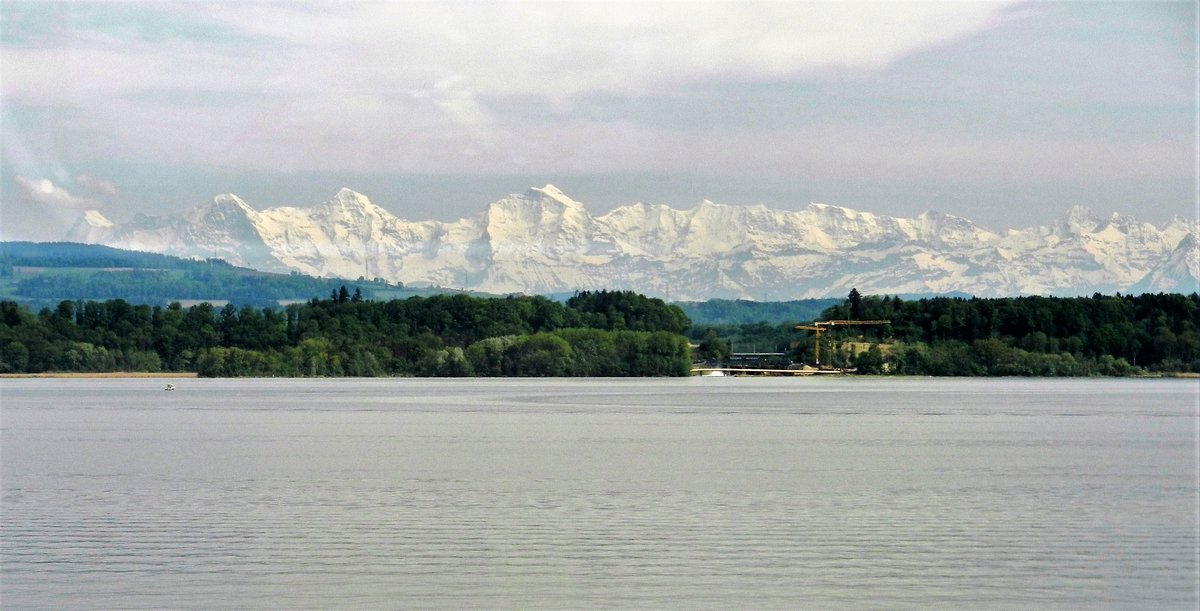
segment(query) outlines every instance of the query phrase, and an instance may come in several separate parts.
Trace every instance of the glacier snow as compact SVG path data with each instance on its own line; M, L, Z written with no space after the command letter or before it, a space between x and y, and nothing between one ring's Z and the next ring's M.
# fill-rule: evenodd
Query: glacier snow
M551 184L494 201L478 216L452 222L403 220L371 202L366 196L344 187L330 200L312 207L278 207L258 211L231 193L175 217L140 216L116 225L96 211L87 211L70 233L68 240L189 257L220 257L234 264L264 270L348 278L364 277L498 293L555 293L594 289L628 289L678 300L721 298L781 300L845 295L853 286L868 294L966 293L978 296L1071 295L1137 290L1195 293L1200 282L1200 222L1179 217L1160 227L1117 214L1103 219L1084 207L1073 207L1058 224L994 233L960 217L930 211L913 218L894 218L815 202L798 211L722 205L705 200L689 211L645 203L623 206L597 217Z

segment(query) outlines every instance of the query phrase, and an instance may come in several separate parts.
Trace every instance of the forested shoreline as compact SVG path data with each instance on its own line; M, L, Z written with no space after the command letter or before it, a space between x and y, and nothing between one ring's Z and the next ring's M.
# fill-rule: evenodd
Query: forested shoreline
M1200 372L1200 296L1194 294L1094 295L1090 297L928 298L909 300L888 296L861 296L854 290L845 301L822 312L821 320L890 320L890 324L834 329L823 336L822 362L827 365L856 368L859 373L948 376L1109 376ZM702 341L698 354L703 357L732 350L785 351L789 361L812 362L813 340L809 334L797 331L793 322L771 324L762 322L744 325L707 326L689 331L694 341Z
M195 372L208 377L245 376L317 377L352 376L680 376L690 374L690 350L683 333L690 323L679 308L629 292L583 292L562 304L540 297L477 298L464 295L421 297L375 303L343 288L326 298L281 308L227 307L217 309L207 303L185 308L176 303L166 307L130 304L124 301L66 301L35 314L11 301L0 302L0 373L143 371Z
M681 308L628 291L581 292L563 303L540 297L481 298L458 294L373 302L343 288L327 297L285 307L133 305L124 301L65 301L36 313L12 301L0 301L0 373L91 372L185 372L208 376L688 376L694 358L718 363L733 351L777 351L779 368L812 361L813 339L792 322L693 327ZM846 300L821 312L822 320L889 320L889 324L833 329L823 337L822 365L855 368L859 373L949 376L1115 376L1166 373L1200 373L1200 296L1195 294L1095 295L1091 297L939 298L908 300L887 296L861 296L854 290ZM698 346L693 354L686 332Z

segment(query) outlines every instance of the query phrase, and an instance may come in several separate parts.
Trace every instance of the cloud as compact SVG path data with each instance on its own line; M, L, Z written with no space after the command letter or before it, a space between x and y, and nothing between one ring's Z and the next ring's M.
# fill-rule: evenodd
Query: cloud
M301 96L315 100L355 92L435 91L453 82L453 93L469 92L471 99L456 97L438 106L452 123L483 113L477 100L502 95L534 95L559 100L586 93L655 94L709 80L769 80L832 69L876 70L920 49L952 41L998 21L1006 4L994 2L905 3L699 2L564 2L516 3L492 2L232 3L137 3L122 5L122 18L100 17L86 5L52 5L57 29L39 44L5 44L5 92L10 103L94 105L94 100L227 92L240 100ZM145 23L171 23L167 30L180 36L145 36Z
M222 3L196 6L210 19L244 28L252 38L277 40L305 58L305 73L322 64L344 66L344 76L385 87L391 84L422 85L453 77L464 80L478 95L530 94L561 97L593 92L639 92L715 78L749 81L780 78L832 69L877 70L913 52L949 42L978 31L1001 20L1006 2L766 2L378 2L310 5Z
M115 184L110 181L87 174L81 174L76 177L75 181L78 186L86 190L96 194L108 197L116 197L119 192Z
M95 200L76 196L47 179L31 180L19 175L13 178L27 200L56 208L65 208L82 210L99 208L100 204Z
M163 167L223 167L233 171L528 175L616 172L759 176L852 183L864 176L906 184L958 180L966 184L1078 184L1134 178L1145 181L1194 176L1194 73L1192 28L1196 9L1147 3L867 2L703 1L673 2L527 2L451 0L443 2L127 2L116 13L85 3L15 3L0 4L9 35L0 39L4 60L2 135L5 175L48 176L55 184L28 192L65 202L117 198L115 186L47 168L112 172L113 165L153 163ZM34 26L18 28L12 10L56 6ZM156 180L122 180L127 191ZM238 185L212 185L214 192Z
M1000 22L1007 2L502 2L228 3L137 3L122 5L125 19L107 18L99 23L108 27L103 37L83 29L97 20L66 19L57 27L76 27L75 32L58 32L43 45L5 45L6 94L20 100L99 95L123 96L156 91L254 91L269 95L319 95L346 89L380 91L429 90L448 80L460 82L478 96L535 95L558 99L589 93L644 94L717 79L750 82L845 70L879 70L914 52L950 42ZM172 24L168 31L187 35L146 37L142 24L159 21ZM77 17L88 5L70 6L63 14Z
M599 2L493 2L227 3L133 3L118 20L60 7L56 28L74 28L75 34L56 30L39 44L5 45L4 97L9 106L70 108L75 114L46 129L104 143L110 156L188 160L247 157L260 166L283 168L309 167L305 159L343 159L422 171L431 151L446 153L443 165L521 142L514 134L525 126L495 112L500 101L526 95L550 107L570 108L586 95L607 94L618 100L668 95L706 84L769 81L830 71L876 71L915 51L961 38L1001 19L1005 3ZM161 18L180 36L147 36L142 25Z

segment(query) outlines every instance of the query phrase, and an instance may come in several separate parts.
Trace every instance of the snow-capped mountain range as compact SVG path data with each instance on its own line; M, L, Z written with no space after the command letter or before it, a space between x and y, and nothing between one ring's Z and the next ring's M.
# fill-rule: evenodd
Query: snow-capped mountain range
M278 207L257 211L233 194L222 195L176 218L139 216L124 224L114 224L97 211L87 211L67 238L71 240L183 256L223 258L234 264L270 271L295 271L318 276L383 278L392 282L423 283L497 293L549 293L591 289L628 289L678 300L718 298L781 300L845 295L853 287L866 294L965 293L979 296L1068 295L1137 291L1194 293L1200 281L1200 222L1179 217L1160 227L1125 216L1098 217L1086 208L1074 207L1058 224L994 233L964 218L929 211L913 218L896 218L816 203L798 211L721 205L706 201L687 211L639 202L596 217L550 184L492 202L481 215L452 222L401 220L353 190L342 189L330 200L312 207Z

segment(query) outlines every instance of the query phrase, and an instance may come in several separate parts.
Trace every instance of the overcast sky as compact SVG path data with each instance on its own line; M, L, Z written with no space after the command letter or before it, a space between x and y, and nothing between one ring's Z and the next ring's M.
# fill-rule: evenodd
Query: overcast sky
M929 209L965 216L995 230L1057 221L1074 204L1159 222L1197 214L1197 19L1195 2L883 2L879 3L711 2L31 2L4 0L0 5L0 111L3 163L0 178L0 237L54 240L84 208L97 208L118 222L138 213L170 214L232 191L256 207L318 204L346 185L405 219L452 219L480 213L489 201L552 182L597 214L638 200L690 209L701 199L793 209L817 202L906 217Z

